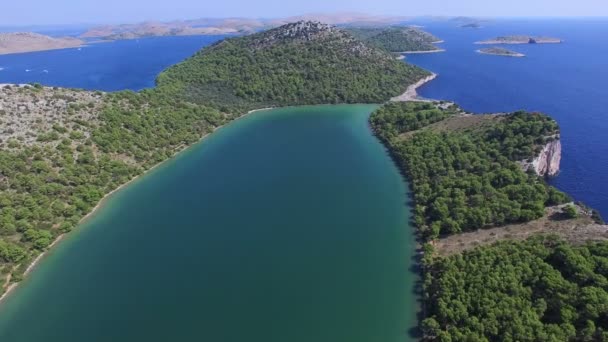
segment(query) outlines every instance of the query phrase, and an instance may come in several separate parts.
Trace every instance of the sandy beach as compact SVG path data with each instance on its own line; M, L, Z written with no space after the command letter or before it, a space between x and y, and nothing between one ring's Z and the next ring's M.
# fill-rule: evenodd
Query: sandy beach
M154 170L158 167L175 158L176 156L189 148L194 146L201 142L212 133L204 134L199 141L191 145L179 147L172 157L153 166L144 172L119 186L102 197L95 207L80 220L76 228L78 228L96 213L106 202L112 195ZM65 234L61 234L40 254L29 264L23 275L24 280L34 269L47 253L61 241L65 236ZM6 290L0 297L0 304L21 282L10 283L10 274L7 281L3 286ZM228 124L247 116L256 112L274 109L273 107L267 107L249 111L246 113L231 121ZM214 132L226 125L221 125L214 128ZM12 84L0 84L0 86L5 85L14 85Z
M396 102L413 101L419 101L428 102L432 100L427 99L423 99L419 98L417 93L417 89L423 85L433 80L437 77L437 74L433 73L432 74L420 80L414 84L409 86L404 93L398 96L391 99L390 101Z

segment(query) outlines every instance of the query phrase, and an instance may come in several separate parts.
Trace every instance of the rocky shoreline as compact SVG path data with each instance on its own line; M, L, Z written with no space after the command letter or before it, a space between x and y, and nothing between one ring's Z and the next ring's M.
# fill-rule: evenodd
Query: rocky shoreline
M432 72L432 74L420 80L414 84L409 86L404 93L396 97L393 97L390 101L394 102L417 101L422 101L426 102L431 100L418 98L417 89L427 83L435 79L438 75Z

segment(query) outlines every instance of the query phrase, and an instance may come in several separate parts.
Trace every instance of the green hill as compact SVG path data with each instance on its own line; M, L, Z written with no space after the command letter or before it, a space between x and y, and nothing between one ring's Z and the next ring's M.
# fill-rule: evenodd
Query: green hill
M429 33L419 29L411 27L392 27L390 28L351 28L347 30L356 37L368 43L391 52L420 51L436 51L441 49L432 44L441 40Z
M297 22L253 35L225 40L202 50L187 60L170 68L159 75L157 82L159 90L185 99L191 102L217 107L226 112L242 111L260 107L330 103L374 103L383 102L405 91L408 86L429 73L421 69L395 60L390 53L359 40L346 31L316 22Z

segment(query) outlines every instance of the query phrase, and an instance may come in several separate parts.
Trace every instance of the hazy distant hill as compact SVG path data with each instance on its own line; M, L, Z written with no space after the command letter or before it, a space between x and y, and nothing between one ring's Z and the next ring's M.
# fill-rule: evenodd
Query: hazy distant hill
M15 33L0 33L0 54L6 54L58 49L76 47L82 45L83 41L78 39L69 37L61 38L54 38L40 34L32 33L19 32Z
M80 38L99 38L112 40L121 39L131 39L152 36L195 35L218 35L222 34L251 33L287 24L292 22L312 20L334 25L355 25L359 26L378 25L393 25L405 21L407 17L387 16L378 16L355 13L339 13L335 14L309 14L284 18L268 19L242 18L205 18L181 21L163 22L146 22L133 24L109 25L95 27L82 34Z
M374 103L383 102L405 91L407 86L428 75L426 71L414 66L398 61L388 52L358 40L346 31L319 22L301 21L253 35L225 40L202 50L189 59L168 69L158 77L157 83L161 89L166 89L197 103L222 107L226 111L236 108L247 109L271 106L328 103Z

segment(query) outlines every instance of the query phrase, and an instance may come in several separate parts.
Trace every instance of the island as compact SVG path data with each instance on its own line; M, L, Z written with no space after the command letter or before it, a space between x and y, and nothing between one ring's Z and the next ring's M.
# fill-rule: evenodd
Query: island
M475 42L475 44L549 44L562 43L563 41L558 38L546 37L536 36L514 35L512 36L502 36L487 40Z
M477 29L482 27L480 23L474 22L472 23L463 24L459 27L464 28L472 28Z
M13 33L0 33L0 55L7 54L31 52L79 47L85 43L82 40L71 37L63 37L57 38L30 32L17 32Z
M488 48L483 48L475 51L481 54L495 55L513 57L525 57L525 55L521 53L503 48L497 47L492 47Z
M446 51L433 44L444 42L441 39L419 28L418 27L397 27L381 28L359 27L350 27L346 29L357 38L384 49L391 52L400 54L417 53L433 53Z
M368 120L371 127L411 186L412 218L420 244L418 256L422 275L420 328L424 341L585 340L608 340L608 282L606 275L608 260L608 230L597 211L577 202L545 181L558 172L561 156L560 130L557 122L545 114L521 112L503 114L471 115L452 102L428 100L416 101L414 88L435 77L432 73L395 59L390 52L333 26L309 21L300 21L250 35L222 40L160 73L153 89L107 93L29 85L0 85L0 276L4 293L15 287L52 245L94 211L106 196L222 126L254 110L269 107L331 103L381 103Z

